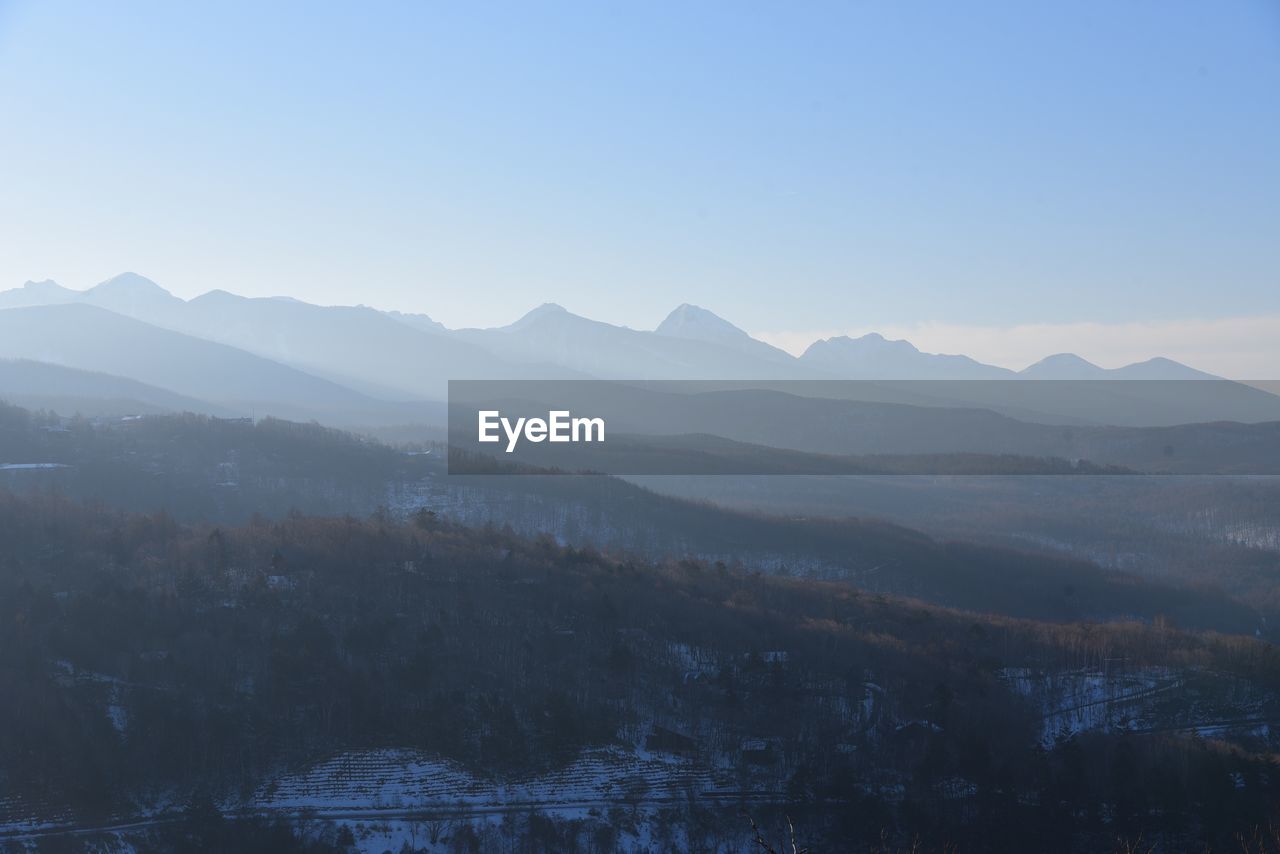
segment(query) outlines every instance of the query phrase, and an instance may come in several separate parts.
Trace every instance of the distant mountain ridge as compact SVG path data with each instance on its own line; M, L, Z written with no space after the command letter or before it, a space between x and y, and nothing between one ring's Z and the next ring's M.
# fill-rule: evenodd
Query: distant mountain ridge
M221 416L239 414L232 410L130 379L99 372L67 367L49 362L0 359L0 396L11 403L28 408L80 413L86 415L119 415L186 411Z
M1078 380L1118 379L1133 380L1161 380L1216 379L1213 375L1199 371L1167 358L1159 357L1113 369L1105 369L1071 353L1060 353L1048 357L1020 371L1019 375L1027 379Z
M710 311L687 303L679 306L670 313L654 331L658 335L710 342L746 352L761 358L785 364L794 361L794 357L785 351L751 337L748 333Z
M88 292L81 292L68 289L51 280L33 281L29 280L20 287L0 292L0 309L30 307L65 303L83 299Z
M556 303L542 304L506 327L451 330L426 315L377 310L366 306L318 306L287 297L249 298L218 289L185 301L137 273L123 273L87 290L74 291L47 280L0 293L0 358L22 359L102 372L206 404L206 411L264 406L281 417L320 418L341 424L408 423L445 398L449 379L514 379L705 380L770 384L788 381L863 380L865 384L852 390L813 386L797 393L934 406L980 407L1022 419L1050 423L1173 424L1196 420L1280 420L1280 397L1233 383L1207 384L1202 401L1173 388L1136 390L1125 408L1117 408L1114 393L1078 388L1031 387L1016 391L1004 383L952 381L1212 379L1210 375L1162 357L1110 370L1071 354L1057 354L1017 372L960 355L924 353L906 340L890 340L876 333L819 339L798 357L756 339L715 313L690 303L678 306L651 332L579 317Z
M857 338L838 336L814 341L799 358L759 340L708 309L686 303L677 307L651 332L609 324L576 315L553 303L542 304L508 326L485 329L450 329L426 315L377 310L361 306L319 306L291 298L247 298L218 289L186 302L140 274L125 272L85 291L72 291L48 279L0 293L0 309L83 302L151 323L226 343L301 367L344 378L327 363L343 342L327 334L324 346L298 340L301 328L339 320L350 327L357 316L371 340L347 354L376 362L366 344L379 352L391 342L416 356L424 345L408 346L408 339L384 320L434 337L436 351L421 356L443 362L452 378L526 375L701 379L857 378L862 379L1205 379L1213 376L1162 357L1114 369L1103 369L1070 352L1052 355L1020 371L985 364L964 355L925 353L906 340L891 340L873 332ZM384 383L416 397L422 393L412 377L399 377L394 364L377 364Z
M923 353L908 341L887 339L876 332L856 338L840 336L814 342L800 357L800 361L842 376L870 379L926 379L935 380L958 379L1000 379L1015 378L1011 370L981 363L967 356Z
M577 315L552 302L539 306L508 326L491 329L461 329L452 334L510 361L522 363L543 359L583 375L604 379L685 380L705 379L753 380L808 379L816 376L783 352L748 337L743 342L727 345L703 338L668 335L616 326Z
M83 292L42 289L54 294L59 304L75 302L93 305L148 324L236 348L380 398L400 401L442 399L447 379L545 376L567 379L572 375L549 366L541 371L508 362L432 327L433 321L425 315L390 314L363 306L319 306L288 298L247 298L218 289L184 301L142 276L126 272ZM32 304L41 294L25 287L18 292L0 292L0 307Z
M255 407L272 405L301 417L314 413L371 408L376 402L340 385L218 343L168 330L89 304L69 303L56 305L24 307L0 311L0 358L38 361L81 371L98 371L249 414Z

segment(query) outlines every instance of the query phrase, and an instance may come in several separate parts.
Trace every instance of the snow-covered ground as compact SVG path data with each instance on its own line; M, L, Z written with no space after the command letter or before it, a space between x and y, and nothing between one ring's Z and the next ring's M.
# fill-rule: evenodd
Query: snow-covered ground
M553 805L680 801L696 796L732 793L735 782L729 775L676 757L619 748L604 748L585 751L567 767L539 775L505 780L490 780L477 777L455 763L413 751L391 749L345 753L305 769L286 774L260 787L246 807L324 811L511 808L522 804Z
M584 751L571 765L546 773L499 780L480 778L453 762L411 750L391 749L350 752L281 776L259 788L247 802L225 804L226 810L326 819L350 828L361 852L398 851L406 841L416 850L445 850L448 837L464 827L487 840L498 841L531 813L586 828L609 827L616 835L614 843L620 851L676 850L684 846L680 824L662 820L664 810L697 802L737 803L740 784L729 769L708 767L689 760L638 749L611 747ZM747 800L773 800L778 793L766 791L746 796Z
M690 831L672 818L692 803L729 805L776 800L781 794L766 787L744 795L741 780L730 770L638 748L610 747L583 751L571 764L553 771L498 780L479 777L454 762L403 748L346 752L310 766L281 774L245 798L222 802L223 814L288 818L301 832L334 833L341 825L350 829L360 852L399 851L406 841L416 850L444 851L450 835L466 831L492 842L514 833L535 814L588 834L607 827L619 851L677 850L685 845L680 835ZM151 826L171 822L182 815L182 806L164 805L93 828L78 828L74 816L56 814L46 805L0 803L10 815L43 813L42 820L13 820L0 824L0 831L17 844L33 843L50 831L93 837L104 851L124 851Z
M1116 667L1047 672L1026 668L1006 668L1000 675L1011 689L1034 704L1042 714L1041 741L1048 748L1059 736L1089 731L1130 732L1174 731L1195 732L1205 736L1248 736L1271 739L1270 711L1264 699L1252 696L1229 677L1194 671L1177 671L1162 667Z

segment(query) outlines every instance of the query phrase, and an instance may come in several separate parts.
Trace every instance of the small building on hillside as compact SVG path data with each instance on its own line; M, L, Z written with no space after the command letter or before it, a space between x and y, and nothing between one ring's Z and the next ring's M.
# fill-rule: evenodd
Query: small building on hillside
M693 738L655 724L647 738L645 746L650 751L670 754L687 758L693 758L697 752L697 743Z
M773 765L779 757L778 740L773 738L752 738L741 741L739 747L739 758L744 762L755 765Z

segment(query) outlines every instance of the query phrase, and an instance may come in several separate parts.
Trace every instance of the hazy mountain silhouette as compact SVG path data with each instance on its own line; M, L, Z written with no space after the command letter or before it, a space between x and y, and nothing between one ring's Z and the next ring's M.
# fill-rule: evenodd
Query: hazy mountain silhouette
M602 378L649 379L790 379L816 376L786 354L749 338L727 346L720 342L631 329L580 317L550 302L532 310L514 323L500 328L459 330L456 335L513 362L546 360L582 374ZM729 325L718 318L720 336Z
M144 277L126 272L83 292L44 289L61 302L75 301L91 304L159 327L222 343L354 388L367 395L388 400L443 398L447 379L541 376L564 379L568 374L551 369L537 370L503 361L482 349L457 339L424 315L387 314L364 306L318 306L288 298L247 298L217 289L187 302ZM26 305L39 298L38 292L26 297Z
M505 328L450 330L426 315L379 311L365 306L317 306L289 298L245 298L218 289L186 302L139 274L124 273L81 293L45 280L0 294L0 306L14 337L0 345L0 354L107 372L216 405L250 401L294 408L292 415L353 424L354 412L365 412L365 423L385 424L396 410L409 422L421 408L407 402L443 399L448 379L704 379L771 383L788 380L864 379L880 382L836 391L836 397L922 405L980 407L1025 420L1054 423L1170 424L1209 420L1259 421L1280 418L1280 398L1232 383L1207 383L1202 390L1148 384L1122 393L1084 383L1015 390L1000 382L950 382L982 380L1207 379L1211 376L1162 357L1108 371L1072 354L1056 354L1017 373L963 356L923 353L907 341L892 341L874 333L855 338L842 336L814 342L799 359L756 339L709 310L681 304L652 332L582 318L555 304L541 305ZM179 369L191 362L196 341L228 345L228 368L207 375ZM101 331L81 313L27 315L49 328L25 329L15 312L78 306L106 310ZM143 321L147 356L131 361L123 357L138 345L110 317ZM248 367L255 356L268 363L260 373ZM286 366L297 370L296 383L279 373ZM153 335L162 329L181 334L170 340ZM72 329L56 328L60 316L72 323Z
M225 345L164 329L94 306L80 303L0 310L0 358L35 360L78 369L104 372L220 405L245 415L253 413L357 422L378 412L381 403L335 383Z
M753 338L743 330L708 310L686 303L673 310L654 331L659 335L707 342L742 351L756 357L786 364L795 363L795 358L785 351Z
M80 300L85 294L65 288L51 280L27 281L22 287L0 292L0 309L49 305L65 303Z
M564 371L539 371L509 362L454 336L421 328L420 318L408 322L368 307L323 307L299 302L247 298L215 290L187 303L182 319L182 331L232 345L361 389L371 395L390 399L443 398L447 380L542 376L565 377Z
M1073 353L1060 353L1048 357L1020 371L1019 375L1024 378L1046 380L1099 380L1106 379L1129 380L1192 380L1215 379L1213 375L1199 371L1167 358L1159 357L1113 369L1106 369L1092 363Z
M798 358L755 338L707 309L685 303L675 308L652 333L578 317L555 304L539 306L508 327L450 330L427 315L375 310L362 306L319 306L289 298L245 298L218 289L186 302L141 275L127 271L81 293L47 280L0 293L0 309L83 302L156 325L239 348L387 399L442 397L445 379L486 378L781 379L847 378L864 379L1202 379L1211 376L1162 357L1108 371L1069 353L1051 356L1017 373L963 356L924 353L905 340L889 340L874 332L857 338L842 336L816 341Z
M1015 377L1014 372L999 367L983 364L967 356L924 353L905 340L890 340L877 333L871 333L857 338L839 336L814 342L799 359L802 363L842 377L874 379L922 379L939 380L962 379L999 379Z
M386 315L421 331L444 334L448 332L447 328L441 323L432 319L428 315L420 313L402 313L398 311L386 311Z
M234 414L226 408L128 378L49 363L20 359L0 359L0 398L24 407L90 415L113 415L185 411L213 415Z
M168 326L171 321L179 316L185 303L154 282L136 273L126 272L109 279L84 292L80 301L103 308L157 325Z

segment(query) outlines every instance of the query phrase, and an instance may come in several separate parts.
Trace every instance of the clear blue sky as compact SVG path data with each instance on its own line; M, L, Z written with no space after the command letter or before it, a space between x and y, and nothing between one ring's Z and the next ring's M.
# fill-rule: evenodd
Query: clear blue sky
M634 3L0 3L0 288L47 276L78 288L131 268L188 297L211 289L424 311L452 326L504 324L544 300L605 320L649 328L680 301L704 304L749 329L824 329L933 322L996 324L1208 318L1280 312L1280 4L1273 0L1084 2Z

